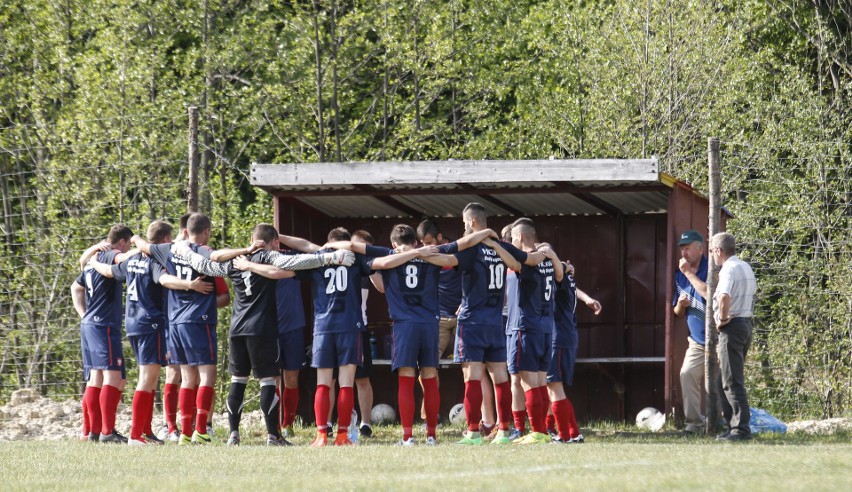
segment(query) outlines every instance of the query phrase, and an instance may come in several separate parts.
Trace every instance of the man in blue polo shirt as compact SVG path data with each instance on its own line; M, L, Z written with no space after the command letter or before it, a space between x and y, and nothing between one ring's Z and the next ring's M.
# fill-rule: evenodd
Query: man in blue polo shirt
M686 316L689 333L689 346L685 355L680 374L685 420L685 433L690 434L700 434L704 432L705 418L700 408L703 399L705 336L705 308L706 304L708 260L704 253L704 239L696 230L688 230L680 235L679 244L681 255L679 262L679 270L675 275L675 282L673 300L674 312L676 316Z

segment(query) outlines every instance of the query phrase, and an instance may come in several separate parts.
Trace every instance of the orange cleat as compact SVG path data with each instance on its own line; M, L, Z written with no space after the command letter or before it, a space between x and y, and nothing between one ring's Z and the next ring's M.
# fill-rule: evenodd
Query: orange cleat
M350 446L355 444L348 437L347 433L339 433L336 437L334 444L336 446Z
M309 447L324 447L328 445L328 437L326 432L323 428L323 430L318 430L316 438L313 442L310 443Z

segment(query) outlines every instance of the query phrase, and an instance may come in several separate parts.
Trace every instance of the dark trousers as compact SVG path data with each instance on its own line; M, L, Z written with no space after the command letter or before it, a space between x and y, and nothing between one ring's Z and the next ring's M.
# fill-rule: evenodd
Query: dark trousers
M732 434L750 435L750 413L744 381L744 361L752 339L752 326L750 318L734 318L726 325L722 329L719 335L717 350L720 372L720 401L724 418Z

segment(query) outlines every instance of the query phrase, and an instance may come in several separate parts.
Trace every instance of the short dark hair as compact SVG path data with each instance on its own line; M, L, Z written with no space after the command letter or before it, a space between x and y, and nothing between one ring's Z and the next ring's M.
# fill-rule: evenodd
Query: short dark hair
M187 229L190 234L199 234L211 229L211 223L210 219L206 215L199 213L192 213L187 220Z
M179 222L179 229L183 229L187 228L187 224L189 217L193 214L191 213L185 213L180 217Z
M128 242L133 236L133 233L131 229L121 222L112 226L108 234L107 240L111 245L115 245L118 241L123 239Z
M338 227L331 230L328 234L327 239L329 242L336 241L347 241L351 240L351 235L348 230L342 227Z
M470 214L480 222L484 221L487 217L487 215L484 206L477 202L471 202L464 208L462 214Z
M417 235L417 239L422 241L422 239L428 235L430 235L437 240L437 236L442 233L441 232L440 228L436 222L430 219L426 219L421 222L417 227L416 231Z
M406 224L397 224L392 230L390 237L392 244L405 245L414 245L416 242L416 233L413 227Z
M374 237L366 230L359 229L352 233L352 237L358 236L363 239L366 244L373 245L375 242Z
M279 236L278 231L271 225L267 223L258 223L255 227L252 234L253 238L258 240L262 240L269 244L276 240Z
M164 220L155 220L148 227L146 235L147 239L150 243L157 244L162 243L166 237L172 234L173 230L172 224Z
M536 228L534 222L530 218L522 217L513 222L512 226L513 230L516 227L520 227L520 231L524 234L531 236L535 239L537 238Z

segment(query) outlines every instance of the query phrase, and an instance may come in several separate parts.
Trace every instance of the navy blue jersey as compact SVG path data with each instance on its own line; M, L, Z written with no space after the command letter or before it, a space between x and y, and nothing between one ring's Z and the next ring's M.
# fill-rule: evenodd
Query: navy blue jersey
M461 273L457 269L450 267L445 267L440 271L439 286L439 305L441 317L455 317L461 303L462 293Z
M278 320L276 294L276 288L277 280L264 277L251 272L238 270L230 263L225 263L229 265L228 275L234 285L235 297L230 326L230 337L243 336L278 337ZM268 251L264 250L257 250L251 255L249 260L256 263L269 263L266 259Z
M189 323L216 324L218 320L217 313L215 287L214 291L208 294L202 294L192 290L185 291L181 290L167 289L168 320L170 325ZM158 244L150 246L151 256L163 266L168 274L174 275L180 279L191 281L203 276L190 267L188 262L171 254L171 244ZM212 250L206 246L189 243L189 247L197 253L209 259ZM216 286L212 277L208 277L204 280Z
M458 319L468 324L478 324L501 325L505 286L506 266L495 250L480 243L470 248L455 254L459 264L458 268L462 273L462 295L461 308ZM518 261L523 264L527 258L526 253L505 242L500 242L501 246ZM438 248L443 252L450 249L447 244Z
M81 275L76 279L77 283L85 287L86 307L86 313L81 322L94 325L120 327L122 322L123 311L122 296L122 284L114 279L102 276L90 266L86 266ZM114 264L115 256L121 252L116 250L98 253L97 260L102 263Z
M439 316L438 293L438 286L441 267L431 264L420 258L414 258L406 263L391 269L381 270L390 317L395 322L409 322L424 323L437 322ZM372 265L372 257L367 264ZM394 251L388 250L389 255Z
M301 292L301 282L293 278L288 278L284 279L278 279L276 287L276 302L278 321L278 333L280 334L303 329L306 323L304 311L304 307Z
M570 349L575 349L578 345L578 338L577 325L575 311L577 303L576 290L576 284L572 275L566 274L557 288L554 313L554 330L552 340L552 346Z
M518 285L516 294L511 295L515 300L510 299L509 308L510 312L509 319L511 330L532 333L552 333L554 320L553 314L554 298L556 287L553 264L550 259L546 259L536 266L522 265L521 272L518 273ZM512 311L516 302L519 312L519 316L513 316Z
M687 322L691 338L703 346L705 343L705 321L706 301L692 285L683 273L678 270L675 274L675 279L674 294L672 300L672 306L677 305L678 299L682 293L687 295L689 301L689 305L686 312ZM706 282L708 273L708 258L702 255L696 275L701 281Z
M127 335L132 336L147 335L166 328L166 305L164 288L159 284L159 278L164 271L162 265L143 253L138 253L125 262L112 266L112 273L117 281L126 283L126 298L125 321Z
M309 279L312 283L313 304L314 310L314 334L329 333L359 332L364 330L361 308L361 279L370 274L370 269L366 262L366 257L357 253L355 263L348 267L340 265L332 265L310 270L304 270L297 272L297 279ZM322 250L323 253L331 250Z

